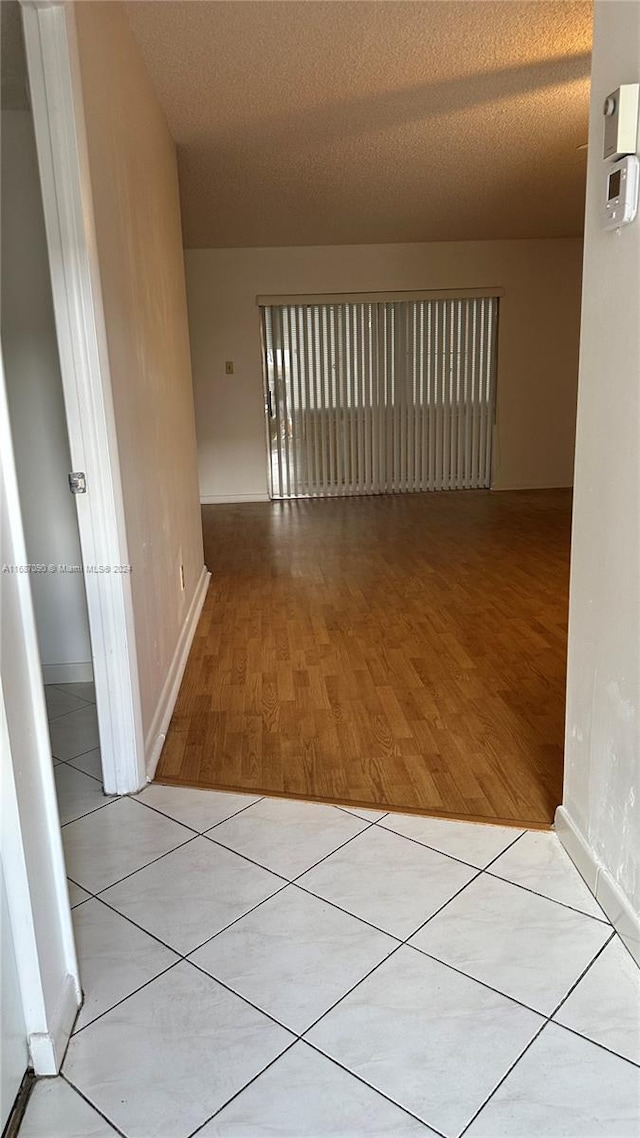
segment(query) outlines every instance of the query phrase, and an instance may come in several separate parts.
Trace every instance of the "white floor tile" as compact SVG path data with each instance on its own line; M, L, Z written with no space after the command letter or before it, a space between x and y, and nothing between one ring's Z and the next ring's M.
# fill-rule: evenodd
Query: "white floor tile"
M69 760L68 765L85 773L96 779L102 784L102 764L100 748L96 748Z
M186 1138L288 1046L294 1037L186 962L182 962L72 1037L64 1064L64 1072L128 1138Z
M529 831L520 840L502 855L490 868L491 873L586 913L605 922L606 917L554 833Z
M400 939L406 938L474 876L476 870L376 826L365 832L301 878L299 885Z
M258 796L167 786L155 783L149 786L136 796L137 800L173 818L177 821L201 833L259 800Z
M375 822L386 816L386 811L364 808L350 806L344 805L340 805L340 809L345 811L370 822Z
M640 1065L640 970L617 936L608 944L556 1014L557 1021L632 1061Z
M428 1138L433 1132L305 1044L301 1041L279 1058L276 1062L203 1128L197 1138Z
M358 1076L447 1136L457 1136L538 1030L542 1021L537 1015L407 947L402 947L308 1032L309 1040Z
M489 875L482 875L411 939L413 945L547 1015L551 1014L602 946L612 931L607 925Z
M52 753L55 758L66 761L99 746L99 738L96 707L88 704L78 709L53 720L50 724L50 734Z
M548 1024L465 1134L465 1138L598 1138L636 1138L640 1130L640 1082L636 1067L553 1024Z
M298 1034L304 1031L397 946L397 941L293 886L289 886L207 944L190 959Z
M100 783L88 775L66 764L62 763L55 767L54 774L61 825L65 825L74 820L106 806L113 801L104 794Z
M383 827L479 868L483 868L516 839L523 831L516 828L477 823L470 823L406 814L388 814L380 824Z
M33 1088L19 1132L20 1138L115 1138L116 1132L62 1077L40 1079Z
M49 721L85 706L86 702L75 695L60 688L50 685L44 685L45 697L47 709L47 713Z
M123 797L110 803L105 808L65 826L62 831L68 872L71 878L94 894L192 838L192 833L178 824Z
M95 703L95 687L93 681L89 682L77 682L60 685L55 685L59 688L74 695L90 703Z
M187 954L284 885L282 879L204 837L196 837L193 841L109 889L103 894L107 902L183 955ZM154 816L153 812L140 807L147 814Z
M366 827L363 820L330 806L284 799L262 799L240 814L219 825L211 835L216 841L243 854L276 873L290 879L300 874Z
M100 1015L177 961L178 956L97 900L89 900L73 912L73 920L84 1001L74 1028L77 1032Z
M91 894L86 891L69 879L67 879L67 883L69 892L70 904L72 909L90 898Z

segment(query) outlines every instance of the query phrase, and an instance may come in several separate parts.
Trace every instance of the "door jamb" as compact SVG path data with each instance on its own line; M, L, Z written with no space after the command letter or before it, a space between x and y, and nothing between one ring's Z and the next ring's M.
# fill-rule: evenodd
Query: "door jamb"
M73 469L87 474L87 493L76 498L91 642L104 784L106 793L126 794L139 790L146 782L141 701L130 574L126 571L113 572L113 566L128 567L129 559L105 320L102 296L73 4L62 1L21 0L29 81L42 194L63 391Z

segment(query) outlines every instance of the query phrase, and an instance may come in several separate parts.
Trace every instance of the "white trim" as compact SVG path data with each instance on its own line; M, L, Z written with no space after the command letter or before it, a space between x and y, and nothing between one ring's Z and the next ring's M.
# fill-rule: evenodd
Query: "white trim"
M249 494L211 495L201 495L200 499L201 505L216 504L239 504L245 502L267 502L271 500L267 493L251 493Z
M42 664L44 684L62 684L93 681L93 669L91 661L83 662L55 664Z
M25 1025L29 1040L49 1036L56 1040L53 1053L41 1055L37 1045L32 1059L36 1075L57 1074L56 1061L64 1052L81 999L80 981L71 915L35 621L29 575L18 574L0 577L2 628L12 630L16 655L5 685L0 681L1 856ZM3 368L0 351L0 458L3 546L15 564L27 562ZM17 723L19 753L13 756ZM62 985L51 1011L57 981Z
M22 0L28 71L41 182L63 390L73 470L86 471L88 494L76 497L81 548L85 565L129 564L105 324L93 216L93 207L73 6L62 2L41 6L31 0ZM130 577L126 574L85 574L85 579L105 792L123 794L139 790L145 781L144 744Z
M77 987L72 976L66 975L59 1002L51 1018L50 1030L45 1033L31 1033L28 1038L29 1051L34 1071L43 1076L58 1075L79 1009Z
M167 674L153 719L145 740L146 768L147 781L152 782L166 737L166 733L172 716L189 654L205 599L211 574L204 565L198 582Z
M640 966L640 915L636 913L607 868L601 863L567 810L564 806L558 806L555 816L555 829L563 846L630 953Z
M535 483L530 482L513 484L502 484L492 483L490 489L495 492L510 491L542 490L551 489L573 489L573 483L560 483L556 482L544 483L539 482Z

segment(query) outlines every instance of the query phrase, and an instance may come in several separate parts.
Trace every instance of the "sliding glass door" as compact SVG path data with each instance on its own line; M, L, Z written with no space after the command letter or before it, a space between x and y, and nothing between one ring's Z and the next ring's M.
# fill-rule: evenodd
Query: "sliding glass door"
M494 297L313 304L264 304L261 309L270 465L270 489L274 499L489 487L490 481L498 298Z

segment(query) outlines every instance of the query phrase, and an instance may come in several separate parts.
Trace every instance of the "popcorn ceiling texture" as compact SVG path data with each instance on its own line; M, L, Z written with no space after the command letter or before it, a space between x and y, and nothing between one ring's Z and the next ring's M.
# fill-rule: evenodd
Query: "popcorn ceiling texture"
M235 247L575 236L582 232L586 159L576 148L586 140L592 17L589 2L405 1L318 2L314 0L235 2L131 0L125 7L178 148L184 234L186 247Z

